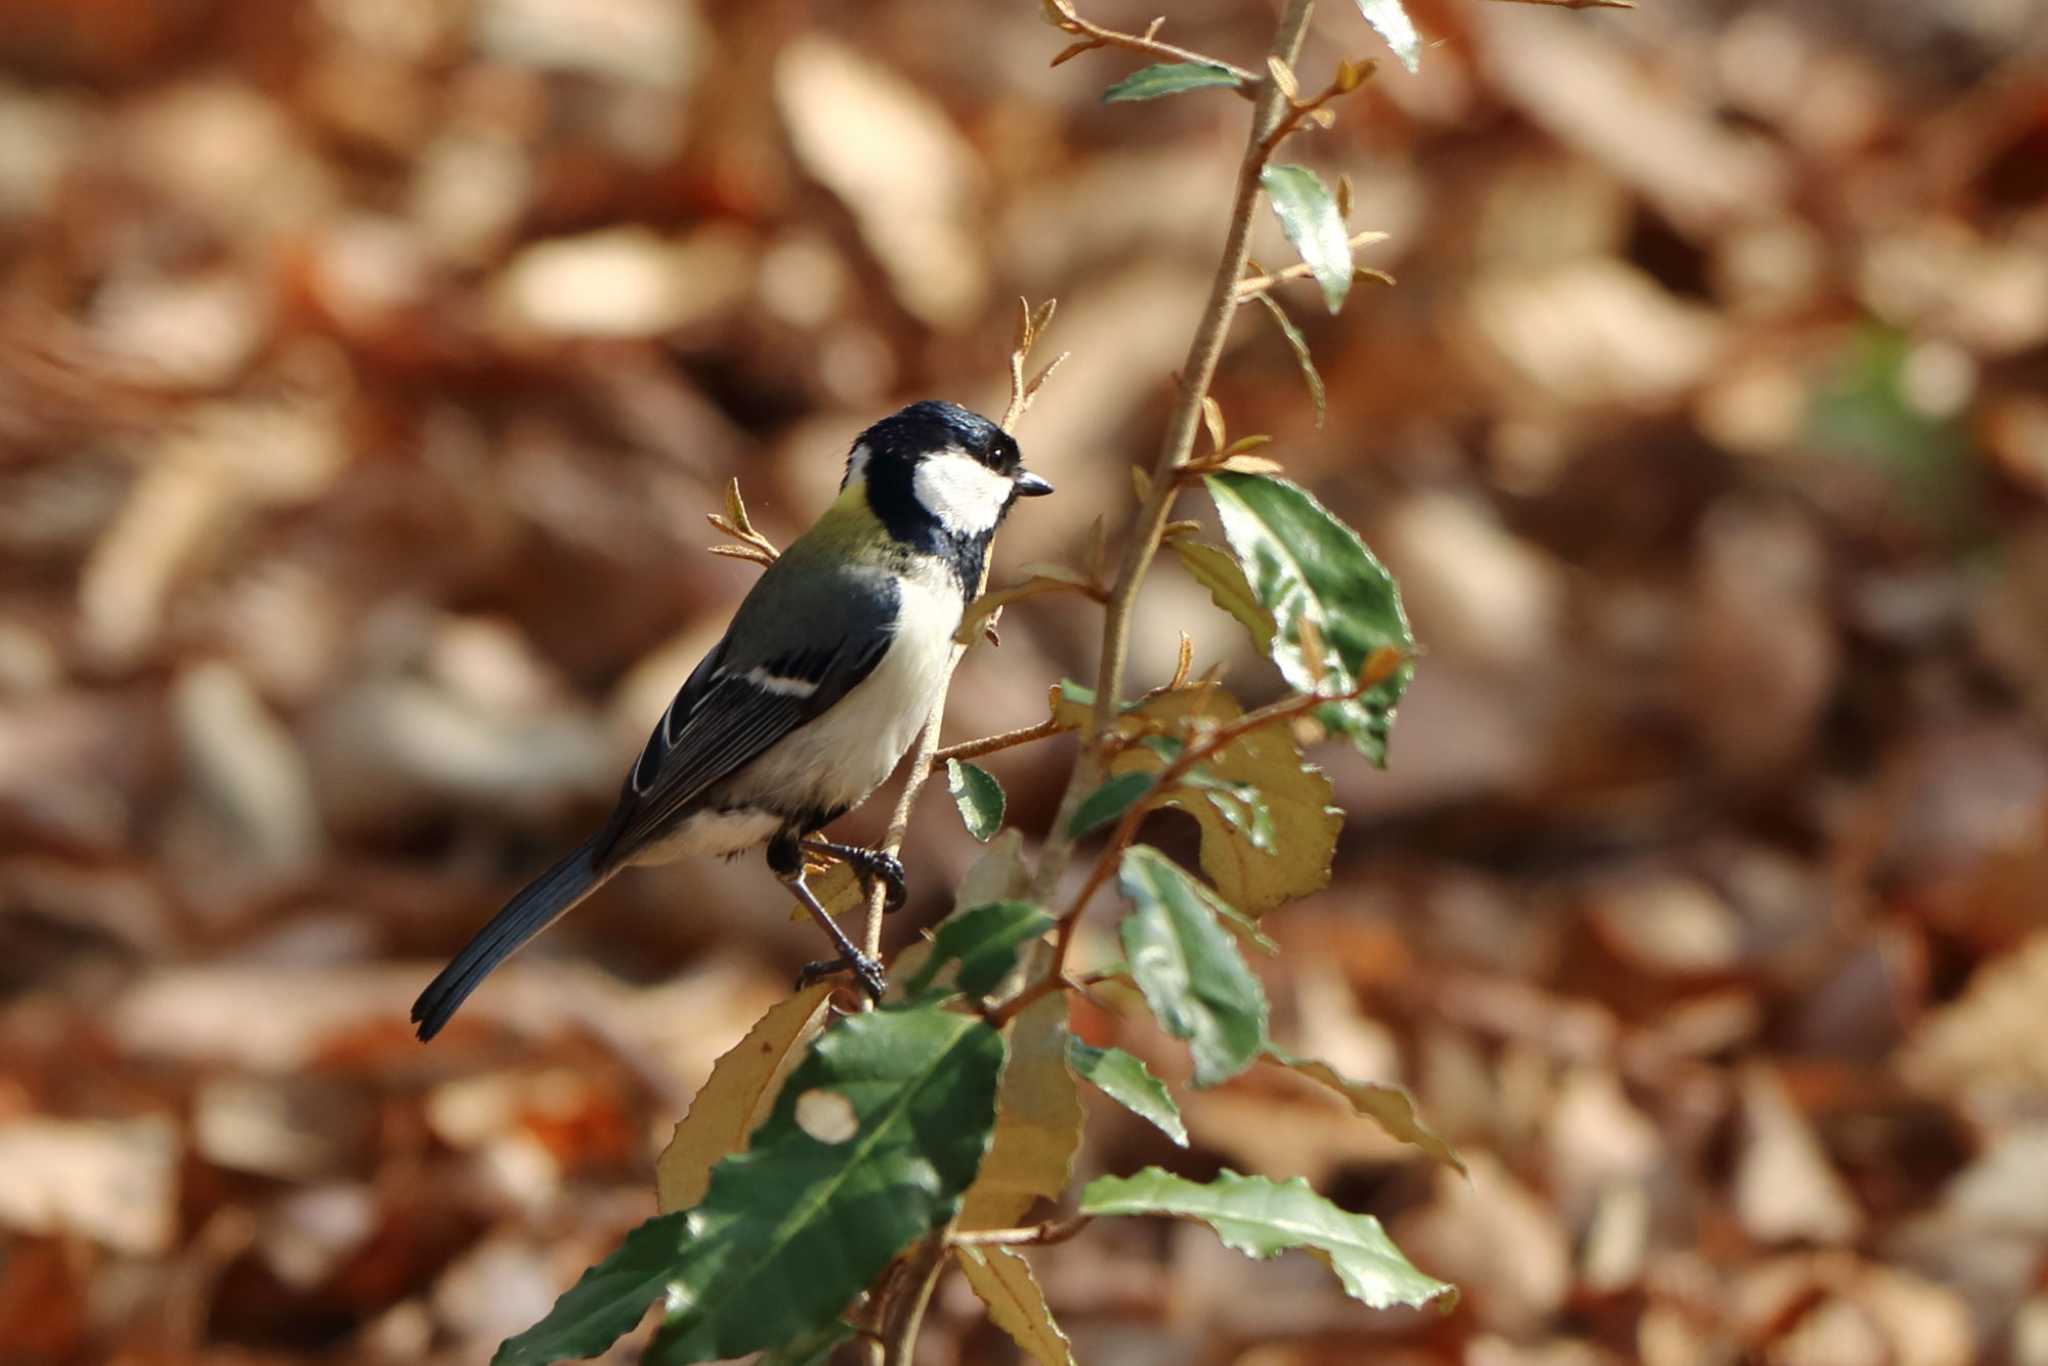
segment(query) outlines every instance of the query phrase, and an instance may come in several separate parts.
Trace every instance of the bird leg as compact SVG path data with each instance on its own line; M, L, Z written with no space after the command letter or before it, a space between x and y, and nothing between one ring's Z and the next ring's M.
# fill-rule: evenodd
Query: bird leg
M901 861L894 855L882 850L845 844L817 837L802 840L800 846L804 850L836 857L847 863L853 870L865 893L871 893L875 881L879 880L886 885L884 910L892 913L904 906L907 896L906 874Z
M778 839L769 845L768 860L771 871L808 911L833 942L839 953L839 958L810 963L803 968L798 979L799 988L837 971L850 971L870 999L880 1002L886 983L882 966L863 952L848 938L805 883L799 841Z

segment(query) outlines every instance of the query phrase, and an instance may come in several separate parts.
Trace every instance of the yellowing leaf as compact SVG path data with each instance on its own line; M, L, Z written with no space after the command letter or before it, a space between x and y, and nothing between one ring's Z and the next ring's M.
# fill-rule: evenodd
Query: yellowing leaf
M1235 557L1222 547L1188 538L1177 538L1170 543L1186 572L1209 591L1215 605L1239 621L1250 633L1261 654L1270 654L1276 624L1272 615L1257 599Z
M720 1057L657 1162L657 1189L660 1209L665 1213L692 1208L702 1200L708 1188L712 1166L722 1158L745 1149L750 1134L772 1106L789 1071L802 1059L804 1047L821 1026L832 985L818 982L772 1007L730 1051Z
M1412 1096L1400 1086L1358 1081L1345 1076L1322 1060L1297 1057L1270 1046L1265 1051L1265 1059L1323 1085L1344 1098L1357 1116L1372 1119L1393 1138L1411 1144L1464 1174L1466 1166L1451 1145L1423 1122Z
M990 1319L1010 1337L1026 1355L1041 1366L1074 1366L1069 1341L1059 1328L1024 1256L1010 1249L998 1246L986 1247L957 1247L954 1252L968 1283L989 1310Z
M1226 903L1254 917L1326 886L1342 818L1333 806L1330 779L1304 759L1287 726L1274 725L1245 735L1205 762L1204 767L1217 778L1255 788L1262 795L1271 820L1270 851L1257 848L1246 828L1228 818L1199 790L1180 790L1162 801L1192 816L1201 827L1200 866ZM1173 725L1197 717L1220 725L1236 719L1243 710L1229 692L1209 685L1150 694L1124 715L1120 725L1134 733L1147 722ZM1140 747L1124 751L1111 763L1111 772L1157 772L1167 762L1158 752Z
M866 897L852 868L844 862L835 859L821 871L806 873L806 884L824 907L836 919L865 907ZM791 920L806 921L810 919L808 911L792 897L790 915Z
M1013 1227L1037 1198L1055 1199L1064 1191L1082 1132L1084 1113L1077 1086L1065 1060L1066 1003L1064 993L1051 993L1019 1014L1009 1027L1009 1051L999 1087L996 1126L980 1171L966 1194L958 1227L968 1231Z

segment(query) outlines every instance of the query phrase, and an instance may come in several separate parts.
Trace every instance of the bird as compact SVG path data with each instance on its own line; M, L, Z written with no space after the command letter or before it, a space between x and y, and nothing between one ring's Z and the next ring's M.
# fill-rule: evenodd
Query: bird
M1018 498L1051 494L1052 484L1024 468L1018 444L1001 426L954 403L925 399L866 427L851 445L837 497L816 522L769 565L736 610L725 634L684 681L625 777L611 816L586 840L515 894L426 987L410 1011L421 1041L431 1040L491 971L624 868L698 856L733 857L765 845L767 867L830 936L838 957L806 967L806 979L844 968L873 999L884 991L883 968L848 939L805 882L806 852L843 858L870 890L879 879L893 908L905 899L905 872L893 854L821 838L818 831L866 800L897 766L938 699L966 607L979 591L991 540Z

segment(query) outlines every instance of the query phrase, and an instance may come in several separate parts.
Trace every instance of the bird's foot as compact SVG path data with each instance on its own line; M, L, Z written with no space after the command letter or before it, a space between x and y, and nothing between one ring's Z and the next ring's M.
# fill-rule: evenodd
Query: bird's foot
M800 990L823 978L844 972L850 973L870 999L879 1003L886 988L886 980L883 968L877 961L859 951L841 957L811 962L805 965L798 975L797 986Z
M907 882L904 866L897 856L886 851L822 840L806 841L805 848L838 857L852 868L865 894L871 895L876 881L885 885L883 907L886 913L899 910L907 901Z

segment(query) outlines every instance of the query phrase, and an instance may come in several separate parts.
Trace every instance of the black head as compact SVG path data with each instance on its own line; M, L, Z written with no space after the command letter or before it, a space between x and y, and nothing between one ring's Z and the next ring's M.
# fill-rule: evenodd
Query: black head
M949 402L929 400L915 403L872 425L858 438L849 457L845 483L864 480L870 506L897 541L959 563L972 588L987 543L1017 497L1051 493L1052 485L1024 469L1015 439L988 419Z

